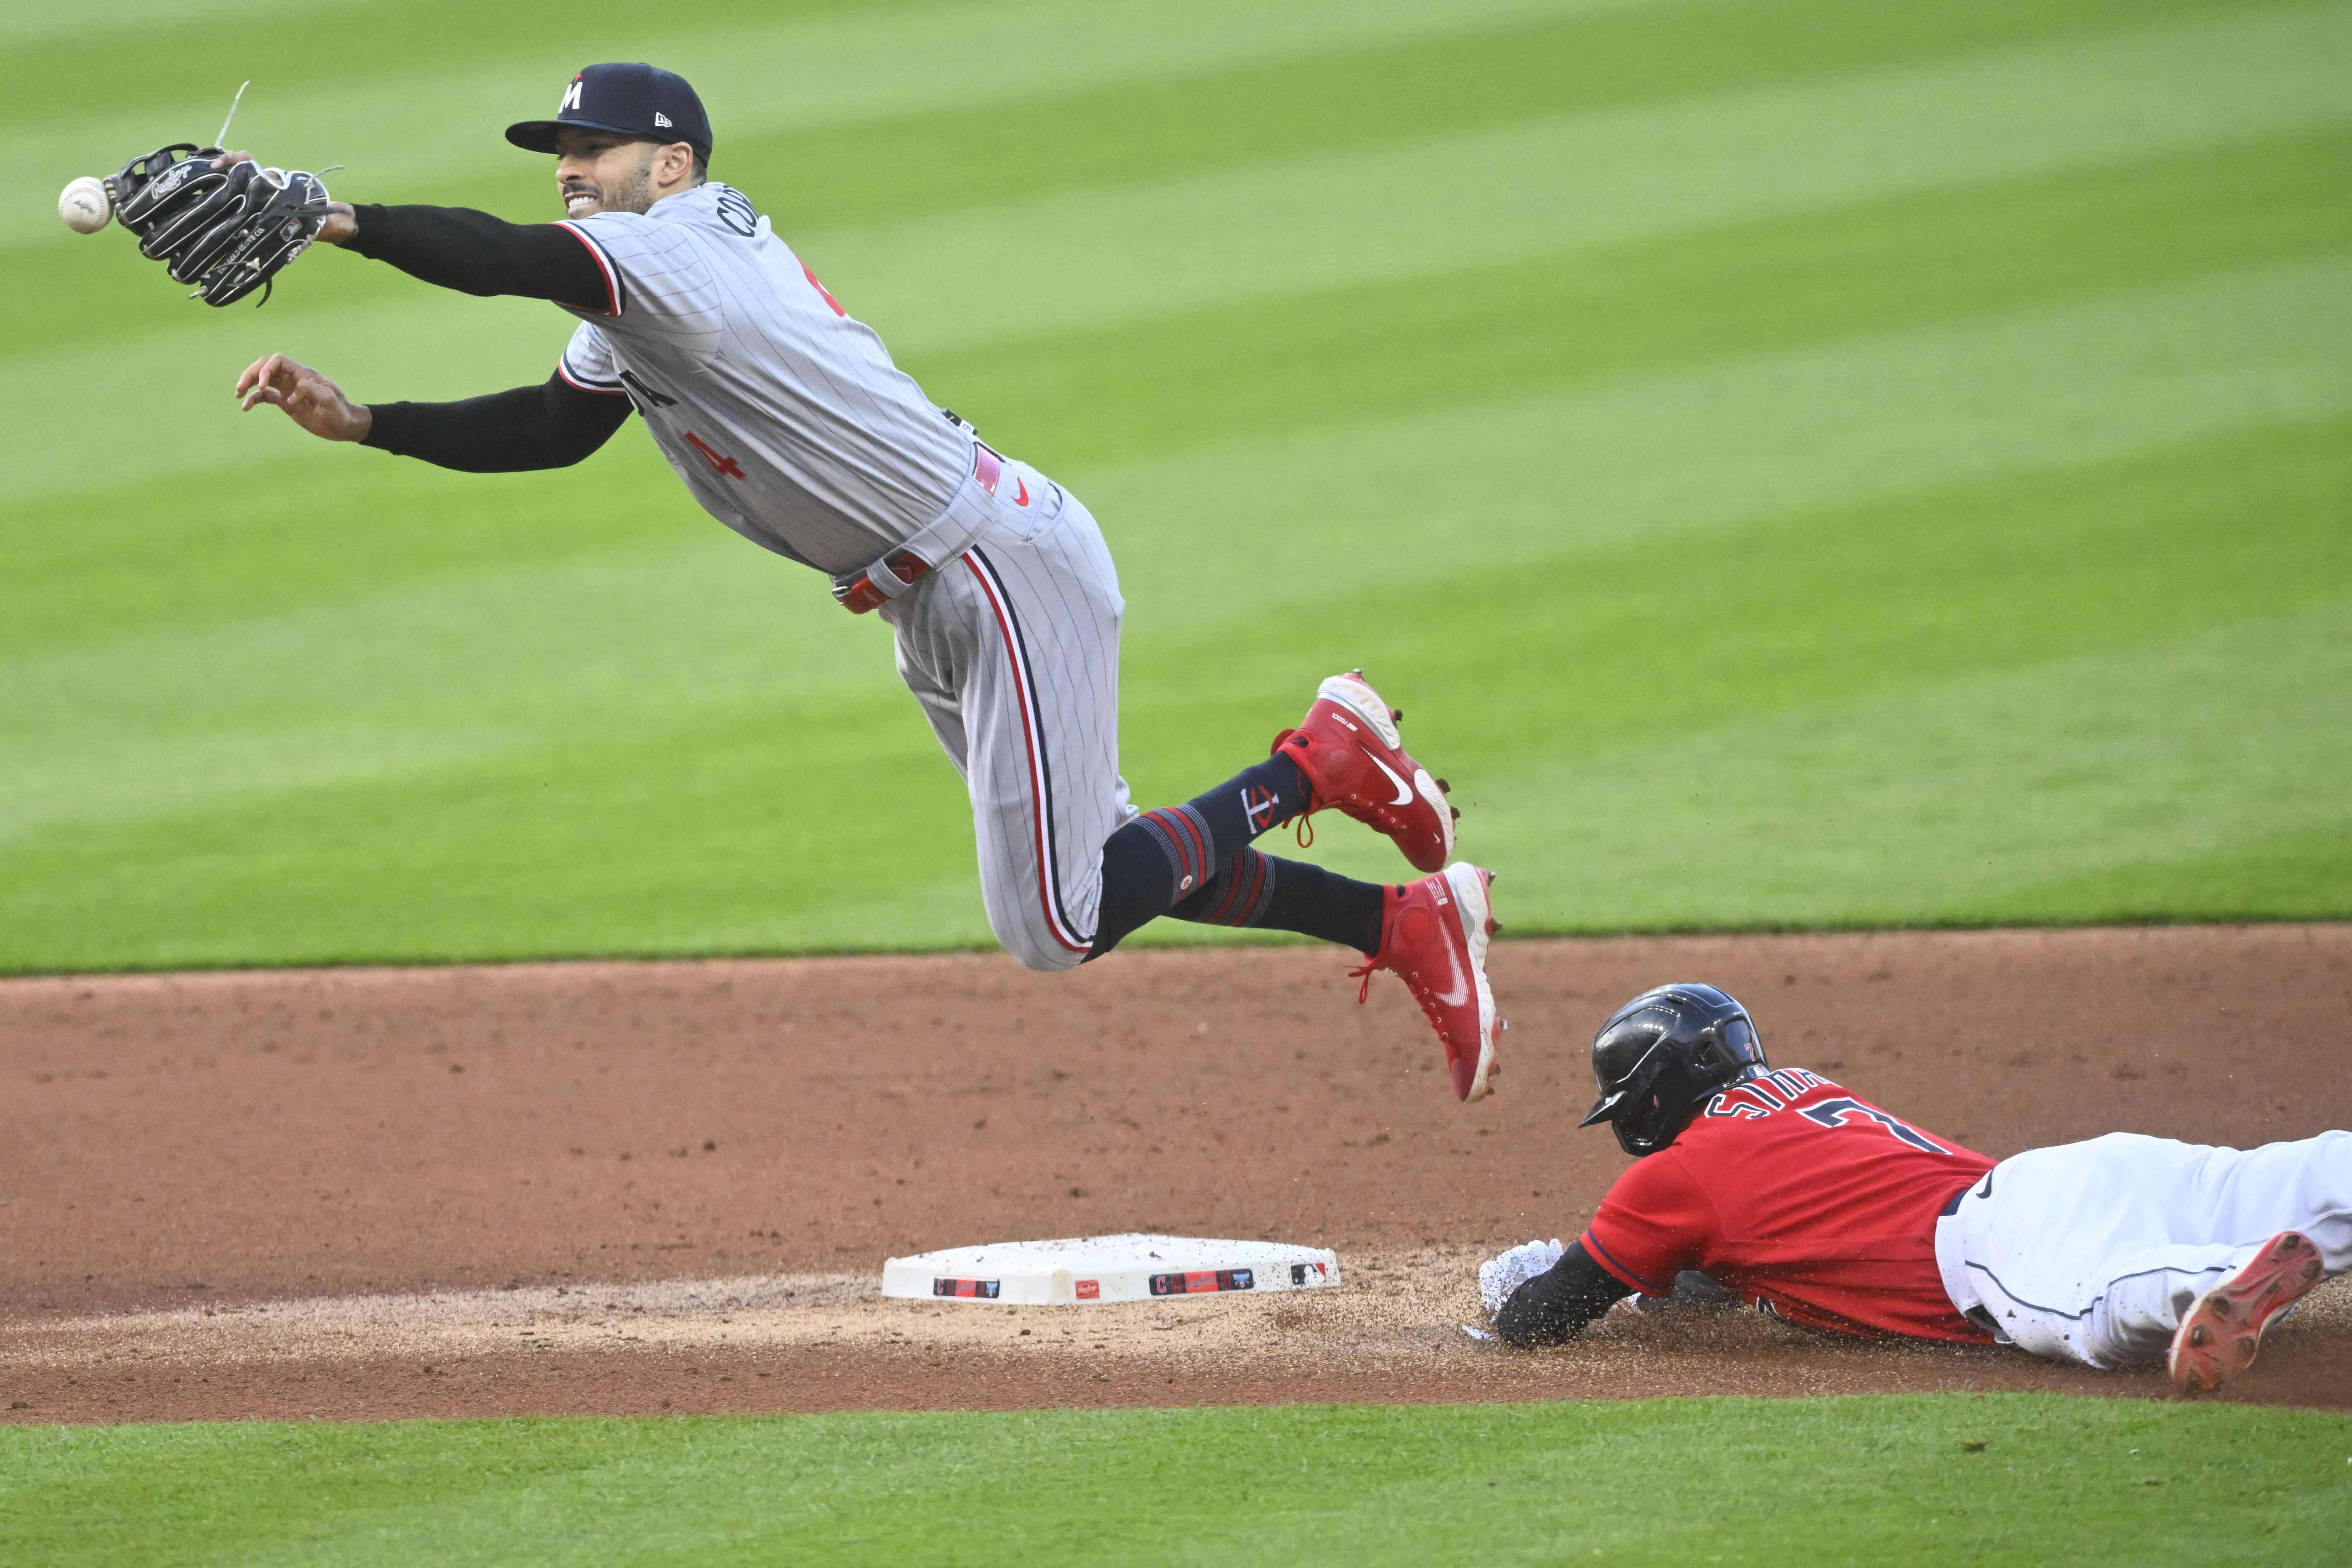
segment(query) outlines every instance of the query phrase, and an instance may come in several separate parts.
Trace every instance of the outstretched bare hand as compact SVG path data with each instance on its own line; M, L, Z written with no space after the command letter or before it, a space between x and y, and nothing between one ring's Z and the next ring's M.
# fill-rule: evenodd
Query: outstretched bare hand
M250 365L238 379L236 390L245 412L265 403L278 405L303 429L328 440L358 441L367 436L373 419L368 407L352 403L335 383L315 370L279 354L270 354Z

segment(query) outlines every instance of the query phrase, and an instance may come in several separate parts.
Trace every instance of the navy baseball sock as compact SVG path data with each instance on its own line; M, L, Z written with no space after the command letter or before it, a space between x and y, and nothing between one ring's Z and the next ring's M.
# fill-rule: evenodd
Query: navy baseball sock
M1310 792L1304 777L1288 753L1276 753L1187 804L1208 824L1221 853L1214 865L1238 853L1258 836L1306 811Z
M1128 933L1208 888L1223 868L1262 832L1303 812L1309 794L1305 780L1288 756L1276 754L1182 805L1149 811L1115 832L1105 843L1097 932L1089 958L1109 952Z
M1311 863L1281 860L1247 847L1231 859L1215 877L1157 913L1193 922L1296 931L1373 954L1380 946L1385 900L1382 886L1345 878ZM1149 915L1115 926L1107 915L1101 920L1088 960L1110 951L1127 933L1153 917ZM1112 851L1107 845L1105 909L1108 910Z
M1382 886L1345 878L1311 863L1278 859L1247 848L1234 858L1210 884L1175 904L1167 912L1171 917L1196 922L1296 931L1372 954L1380 947L1384 901Z

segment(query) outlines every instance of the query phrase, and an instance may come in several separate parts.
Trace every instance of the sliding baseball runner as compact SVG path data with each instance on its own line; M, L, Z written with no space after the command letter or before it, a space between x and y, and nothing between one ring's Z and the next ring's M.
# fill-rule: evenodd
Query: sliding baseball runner
M2104 1369L2160 1359L2184 1388L2210 1389L2251 1365L2264 1329L2324 1279L2352 1269L2352 1131L2240 1151L2121 1132L1995 1161L1895 1116L1803 1068L1771 1068L1747 1010L1711 984L1673 984L1636 996L1603 1023L1591 1051L1601 1096L1580 1126L1608 1121L1633 1163L1619 1177L1574 1245L1517 1247L1481 1268L1481 1285L1503 1340L1522 1346L1566 1339L1625 1296L1670 1297L1679 1273L1694 1269L1771 1314L1824 1331L2014 1346Z
M548 382L457 403L358 405L320 372L275 354L252 364L236 384L246 408L275 404L309 431L463 470L504 471L569 466L594 452L635 413L701 506L755 544L826 574L847 611L880 615L894 629L898 667L971 794L986 914L1001 944L1033 970L1061 971L1104 953L1154 917L1298 931L1352 947L1409 985L1443 1040L1454 1092L1469 1100L1488 1091L1499 1023L1484 970L1490 874L1457 861L1446 789L1402 748L1395 712L1357 671L1325 679L1299 727L1281 733L1269 757L1189 802L1139 814L1118 771L1118 670L1123 601L1104 537L1081 500L1038 468L994 450L923 394L740 192L706 177L713 140L702 104L683 79L642 64L590 66L568 84L555 119L512 125L509 141L554 156L564 219L522 226L462 208L332 205L317 237L450 289L547 299L580 321ZM1362 884L1251 847L1269 828L1332 808L1385 833L1423 876L1400 885Z

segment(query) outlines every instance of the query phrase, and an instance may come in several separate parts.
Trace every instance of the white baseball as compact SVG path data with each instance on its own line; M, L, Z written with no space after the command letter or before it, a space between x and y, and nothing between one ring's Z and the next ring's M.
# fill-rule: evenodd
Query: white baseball
M58 200L59 216L69 227L79 233L91 234L105 226L112 217L112 205L102 183L97 177L82 176L72 181L64 189Z

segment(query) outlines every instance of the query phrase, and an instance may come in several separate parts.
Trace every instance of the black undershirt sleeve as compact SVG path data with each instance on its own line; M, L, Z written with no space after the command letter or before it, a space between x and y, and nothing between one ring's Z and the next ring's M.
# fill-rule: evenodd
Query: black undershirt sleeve
M450 468L472 472L507 472L561 468L578 463L598 449L628 418L633 407L627 396L584 392L565 382L559 373L545 383L460 401L439 403L390 403L371 405L373 424L362 444Z
M1507 1343L1519 1348L1561 1342L1606 1312L1614 1302L1633 1293L1633 1289L1594 1262L1579 1243L1570 1245L1554 1268L1522 1284L1505 1302L1496 1320L1498 1335Z
M610 311L613 302L604 269L585 242L570 230L552 225L516 225L474 209L425 205L360 205L353 208L356 233L342 247L394 266L428 283L478 296L509 295L548 300L595 311Z

